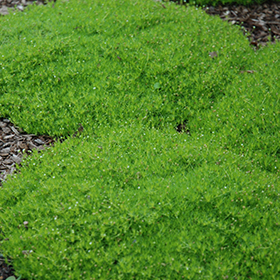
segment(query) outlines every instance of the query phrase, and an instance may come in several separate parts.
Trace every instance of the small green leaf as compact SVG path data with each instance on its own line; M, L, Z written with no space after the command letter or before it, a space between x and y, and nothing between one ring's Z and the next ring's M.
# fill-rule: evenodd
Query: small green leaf
M159 89L160 88L160 84L159 83L155 83L154 86L155 89Z
M13 276L11 276L6 279L7 280L15 280L17 279Z

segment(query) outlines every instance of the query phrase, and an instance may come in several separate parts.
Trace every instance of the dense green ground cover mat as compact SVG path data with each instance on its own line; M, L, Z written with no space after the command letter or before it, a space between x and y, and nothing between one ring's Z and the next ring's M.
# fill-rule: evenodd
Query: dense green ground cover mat
M19 174L9 178L0 191L1 252L14 258L13 263L17 273L28 279L177 279L183 277L187 279L227 279L278 279L280 270L279 261L279 104L278 60L279 43L254 52L238 27L229 25L218 18L208 16L198 8L177 6L169 2L166 9L152 1L126 1L75 1L67 3L58 2L55 6L34 7L24 14L10 15L0 20L1 52L0 87L0 113L29 132L64 137L72 135L81 122L85 129L80 138L71 138L40 154L36 153L24 162ZM176 132L175 127L184 123L190 134ZM210 57L209 52L215 52L217 56Z

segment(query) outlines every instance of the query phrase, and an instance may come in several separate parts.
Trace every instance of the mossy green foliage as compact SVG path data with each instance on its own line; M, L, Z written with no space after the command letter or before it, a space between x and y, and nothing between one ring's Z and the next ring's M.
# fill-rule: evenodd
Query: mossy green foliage
M136 4L132 1L74 1L41 7L33 7L25 14L18 13L2 18L0 22L1 49L0 96L0 112L28 132L65 137L74 133L80 122L85 128L81 137L68 139L41 153L36 152L24 162L19 174L9 178L0 191L1 252L12 259L17 274L29 279L177 279L183 277L187 279L235 279L277 279L280 269L278 260L279 236L279 109L278 63L279 43L254 51L238 27L229 25L217 18L208 16L198 8L177 6L173 3L166 3L166 9L152 1L142 1ZM191 134L178 133L174 127L183 122ZM217 56L210 57L209 52L215 52Z
M14 180L10 180L1 192L3 233L9 241L2 241L2 248L14 258L15 267L28 279L93 279L116 279L120 277L124 279L152 279L175 279L183 275L188 279L197 279L201 277L219 278L223 276L254 277L262 275L266 278L278 275L279 267L275 260L278 256L279 241L277 219L279 202L276 177L257 168L255 174L246 173L242 169L252 165L249 160L225 151L216 144L206 147L205 143L209 143L209 139L196 139L170 131L163 132L153 129L149 130L139 126L133 126L116 129L101 129L96 136L92 135L84 139L68 140L43 154L37 153L26 162L21 174ZM21 251L29 251L29 255L23 255Z
M78 123L82 122L86 129L109 123L113 125L123 122L132 122L144 119L153 126L165 127L167 123L176 124L192 117L196 112L209 108L209 101L220 97L230 82L237 83L240 70L250 67L256 56L239 28L234 28L214 17L206 16L202 10L191 8L176 7L174 3L167 4L168 9L164 9L160 4L149 1L135 4L128 1L121 3L114 1L110 3L93 2L58 4L53 9L51 5L44 7L38 7L25 14L17 14L2 18L0 32L3 43L1 47L1 74L0 83L2 90L0 98L0 111L22 126L28 132L66 135L76 130ZM196 105L196 101L203 93L208 103ZM215 50L219 56L213 60L208 54Z

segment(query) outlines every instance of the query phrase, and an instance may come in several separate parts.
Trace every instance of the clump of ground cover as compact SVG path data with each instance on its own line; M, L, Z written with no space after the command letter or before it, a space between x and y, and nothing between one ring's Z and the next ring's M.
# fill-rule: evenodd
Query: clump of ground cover
M164 8L158 3L147 1L136 4L129 1L95 2L58 3L55 7L34 7L24 15L16 14L0 19L1 33L4 42L1 46L0 113L29 132L65 137L75 132L79 122L86 128L79 139L70 138L53 148L28 158L17 176L8 180L0 191L1 247L3 254L13 257L17 274L32 279L95 279L139 278L176 279L183 276L188 279L211 278L275 278L280 274L277 259L279 243L277 233L279 225L279 144L276 139L279 134L279 99L277 82L279 70L275 54L279 48L279 43L254 53L240 29L204 14L200 9L179 7L170 3ZM191 135L176 132L175 127L184 122ZM34 27L27 32L29 24Z
M195 139L182 134L175 133L170 130L160 131L139 126L132 126L111 130L106 127L99 130L97 135L66 141L42 154L36 154L28 159L16 179L9 180L1 191L1 228L3 236L10 241L1 241L1 249L14 258L14 267L19 274L28 279L115 279L120 277L126 279L138 278L145 279L176 279L183 276L188 279L233 277L242 278L262 276L266 279L278 275L279 267L276 261L279 246L278 229L278 214L279 194L277 188L277 179L273 174L259 170L254 174L247 174L234 162L237 161L241 166L250 165L250 161L246 159L235 159L231 152L225 152L216 144L208 145L209 139Z
M135 4L129 1L107 3L95 2L82 2L58 3L53 9L51 5L44 7L34 7L29 12L7 16L1 20L1 36L4 42L1 46L1 70L0 83L2 90L0 97L0 110L2 115L9 116L14 123L19 123L25 131L39 134L46 133L52 136L66 136L76 131L78 123L82 123L86 130L92 130L100 125L139 122L148 123L152 126L165 127L170 124L175 125L210 107L210 102L218 100L229 83L237 82L237 74L241 69L250 67L255 57L253 50L249 47L239 27L233 27L217 18L207 16L201 9L177 7L174 3L169 3L166 10L158 3L151 1ZM196 102L203 93L207 102ZM216 52L218 56L214 59L209 56L209 52Z
M279 44L261 50L256 54L254 63L250 67L245 68L237 74L238 79L234 82L228 84L225 90L226 94L217 102L213 103L210 107L192 118L189 125L196 128L196 132L203 135L212 134L212 141L216 141L225 148L250 159L261 168L279 175L279 153L280 149L279 144L279 137L280 117L279 102L280 98L279 93L280 88L276 71L279 60L276 55L279 48ZM199 102L206 102L203 93L199 99ZM254 172L253 168L249 168L247 172Z

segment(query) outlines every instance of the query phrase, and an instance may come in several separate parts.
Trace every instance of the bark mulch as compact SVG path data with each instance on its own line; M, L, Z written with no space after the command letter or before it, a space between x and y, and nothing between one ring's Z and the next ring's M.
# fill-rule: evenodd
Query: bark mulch
M274 44L276 40L280 40L280 3L267 3L269 4L255 5L250 7L231 5L233 6L228 6L208 7L204 8L207 14L214 15L218 15L222 19L232 24L242 26L244 35L249 39L250 44L257 48L261 45L263 46L270 42Z
M44 150L46 146L52 145L56 141L49 136L44 135L42 136L37 136L34 134L28 134L24 132L19 128L18 128L7 119L2 118L0 121L0 186L2 185L2 181L5 181L7 175L12 174L16 169L16 164L20 164L22 160L24 154L31 154L33 149L40 150Z
M234 24L243 26L244 35L247 36L250 45L257 49L262 45L266 45L269 43L275 43L275 41L280 40L280 3L267 3L260 5L253 5L249 7L233 5L226 6L226 5L214 7L211 6L203 8L208 15L218 16L222 19L229 22L229 24ZM52 145L58 140L46 135L41 135L27 134L8 120L4 118L0 118L0 188L8 175L17 172L16 165L20 166L22 159L25 155L31 154L33 149L43 150L47 147ZM16 0L0 0L0 16L6 15L16 9L23 11L27 6L36 2L37 5L42 5L48 3L43 0L36 1ZM13 267L5 262L3 255L0 254L0 280L5 280L10 276L14 276L14 272ZM165 8L164 2L156 0L163 8ZM75 137L82 129L81 125L77 132L73 136ZM182 129L178 127L177 130L179 133ZM172 2L180 2L176 0Z

